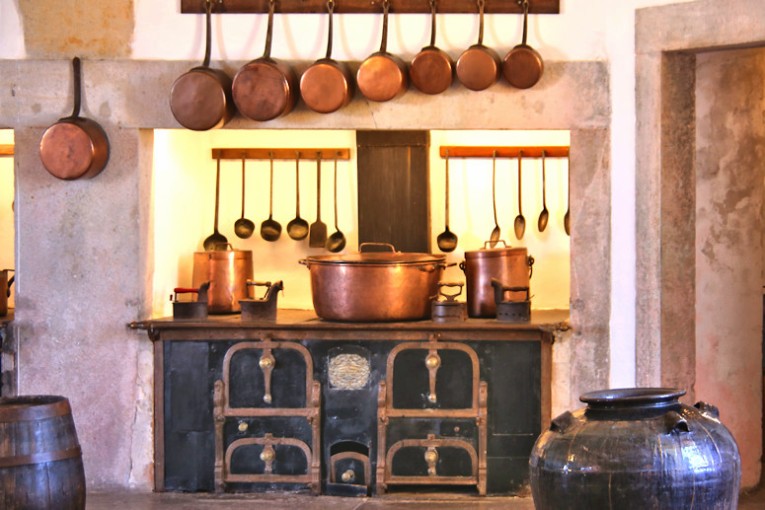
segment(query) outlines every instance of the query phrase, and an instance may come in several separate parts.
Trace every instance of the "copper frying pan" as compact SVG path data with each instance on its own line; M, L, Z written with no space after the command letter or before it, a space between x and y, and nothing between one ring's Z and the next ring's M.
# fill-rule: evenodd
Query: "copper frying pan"
M431 12L431 36L430 45L422 49L412 60L409 71L410 78L414 86L422 92L433 95L443 92L450 87L453 79L453 63L451 57L444 51L435 46L436 34L436 15L437 9L436 0L430 0Z
M211 15L213 0L206 0L205 4L206 12L206 48L203 64L188 71L174 81L170 95L170 105L174 118L185 128L198 131L202 131L222 127L233 117L235 110L231 90L232 82L230 77L223 71L209 67L211 50Z
M270 120L289 113L295 105L298 86L296 75L291 67L270 57L272 40L275 0L269 0L268 24L264 55L243 66L234 77L232 88L233 97L237 108L243 115L253 120L262 121Z
M476 91L484 90L494 84L499 78L501 61L499 55L492 49L483 45L484 17L485 0L477 0L479 15L479 35L477 44L473 45L462 53L456 62L456 71L458 79L466 88Z
M389 0L383 0L383 17L382 40L380 50L370 56L363 62L357 71L356 80L360 91L369 100L380 102L391 100L405 92L408 84L406 65L401 59L387 52L387 39L388 15L390 4Z
M502 71L505 79L513 86L520 89L527 89L534 86L538 82L542 75L544 70L544 63L539 53L526 43L527 39L527 30L529 3L528 0L518 0L518 3L522 5L524 12L522 43L516 46L508 52L503 61Z
M109 144L107 136L101 126L94 121L79 116L81 104L81 65L79 57L75 57L72 62L74 87L74 107L72 115L61 119L45 131L40 143L40 155L42 163L48 172L59 179L70 180L81 178L91 178L99 174L106 165L109 157Z
M332 49L334 0L328 0L327 7L329 16L327 49L325 58L318 60L305 71L300 80L300 89L303 100L308 107L319 113L331 113L348 104L352 98L353 92L352 78L347 66L331 58Z

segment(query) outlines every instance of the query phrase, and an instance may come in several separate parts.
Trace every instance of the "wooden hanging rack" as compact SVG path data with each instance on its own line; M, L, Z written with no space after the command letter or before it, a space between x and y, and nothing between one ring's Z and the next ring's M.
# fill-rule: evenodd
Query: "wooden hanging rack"
M517 158L522 150L522 158L541 158L544 150L546 158L567 158L569 155L569 146L440 146L439 151L439 155L444 159L447 155L448 150L448 158L491 158L496 150L496 157L501 158Z
M14 154L14 145L10 144L0 144L0 156L13 156Z
M350 159L350 149L346 148L233 148L212 148L212 159L231 160L252 159L259 160L295 160L298 153L300 153L299 160L318 160L320 155L322 160L346 160Z
M219 14L253 14L268 13L269 0L213 0L215 4L212 12ZM284 14L325 14L327 10L327 0L276 0L275 13ZM383 0L335 0L334 14L383 13ZM431 13L430 0L390 0L390 14L427 14ZM467 14L478 13L477 0L437 0L437 10L438 14L456 13ZM523 14L523 9L519 0L485 0L484 13L489 14ZM529 0L529 14L560 14L560 0ZM181 0L181 14L205 14L205 0Z

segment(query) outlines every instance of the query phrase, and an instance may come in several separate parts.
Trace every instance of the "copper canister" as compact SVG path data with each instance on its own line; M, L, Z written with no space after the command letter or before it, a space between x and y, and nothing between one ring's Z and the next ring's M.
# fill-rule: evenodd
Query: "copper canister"
M208 313L215 314L236 313L241 311L239 300L248 298L248 292L247 281L253 279L253 263L251 250L242 250L229 249L225 250L213 250L194 253L192 286L197 288L208 280L210 284L208 291Z
M468 315L472 318L491 318L496 317L496 308L494 292L491 282L493 277L513 287L529 287L533 263L533 257L529 256L525 247L512 248L506 246L503 241L498 241L503 246L492 248L488 247L490 243L485 243L484 248L479 250L465 252L465 261L459 265L466 275ZM508 300L520 300L525 299L525 292L508 293Z

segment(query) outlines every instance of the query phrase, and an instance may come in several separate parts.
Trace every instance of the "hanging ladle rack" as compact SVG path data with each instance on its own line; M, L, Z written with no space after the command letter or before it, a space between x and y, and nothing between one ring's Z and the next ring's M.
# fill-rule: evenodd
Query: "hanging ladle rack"
M213 12L220 14L257 14L269 12L269 0L216 0ZM326 14L326 0L277 0L274 13L281 14ZM383 0L335 0L334 14L353 14L357 13L374 14L383 12ZM431 14L431 0L390 0L390 14ZM440 14L452 13L473 14L478 12L477 0L438 0L437 7ZM489 14L523 14L522 4L516 0L485 0L484 13ZM529 14L560 14L560 0L529 0ZM181 14L205 14L205 0L181 0Z
M443 158L447 157L452 158L491 158L495 156L498 158L517 158L521 152L524 159L529 158L541 158L543 150L546 158L567 158L569 155L569 146L440 146L439 151L439 155Z
M251 159L256 160L289 160L294 161L298 153L301 160L350 160L350 148L212 148L212 159L231 160Z

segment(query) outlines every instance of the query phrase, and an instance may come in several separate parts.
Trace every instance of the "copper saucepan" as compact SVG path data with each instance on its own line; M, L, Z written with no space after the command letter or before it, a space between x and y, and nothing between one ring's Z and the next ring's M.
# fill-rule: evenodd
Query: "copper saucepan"
M496 82L499 77L501 61L499 55L492 49L483 45L484 17L485 0L476 0L479 12L479 34L477 44L471 46L461 54L456 63L456 73L459 80L466 88L476 91L485 90Z
M451 57L444 51L436 47L435 43L436 37L436 15L437 9L436 0L430 0L431 12L431 37L429 46L422 49L412 60L409 71L410 78L414 86L422 92L433 95L443 92L450 87L453 77L453 63Z
M170 95L170 105L174 118L185 128L198 131L202 131L222 127L234 116L235 110L231 91L232 80L224 71L210 67L211 43L211 13L213 5L213 0L206 0L206 48L203 64L190 70L177 78L173 84Z
M253 120L262 121L270 120L289 113L295 105L298 86L296 75L291 67L270 57L271 51L275 0L269 0L268 24L264 55L243 66L236 74L233 81L232 90L234 101L240 113Z
M352 98L353 92L352 78L347 66L331 58L333 33L333 13L335 4L334 0L328 0L327 7L329 16L327 49L325 58L318 60L307 69L303 74L300 81L300 89L303 100L308 107L319 113L331 113L348 104Z
M373 101L384 102L395 98L405 92L408 84L406 65L401 59L387 52L387 39L388 15L390 4L389 0L383 0L383 17L382 40L380 50L370 56L362 63L357 72L356 79L359 89L366 98Z
M106 134L100 125L94 121L86 118L79 117L81 102L81 65L79 57L75 57L72 62L74 87L74 107L72 115L61 119L45 131L40 143L40 155L42 163L48 172L59 179L70 180L81 178L91 178L99 174L106 165L109 157L109 143Z
M528 0L518 0L518 3L522 5L524 12L522 43L516 46L508 52L503 61L502 70L504 78L513 86L520 89L527 89L534 86L540 79L544 70L544 63L539 53L526 43L527 39L527 30L529 3Z

